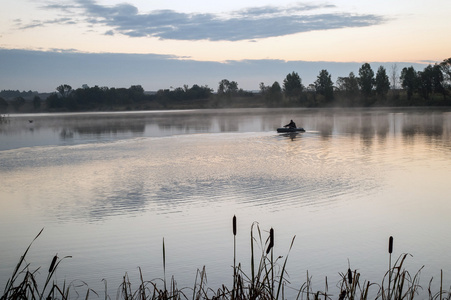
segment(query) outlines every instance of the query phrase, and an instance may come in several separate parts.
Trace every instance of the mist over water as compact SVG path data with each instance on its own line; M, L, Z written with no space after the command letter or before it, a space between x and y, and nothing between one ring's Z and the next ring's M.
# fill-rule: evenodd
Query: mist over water
M230 285L232 278L233 253L232 218L235 214L238 220L237 255L245 272L249 270L251 224L257 220L265 240L271 226L275 231L275 254L286 256L292 237L297 236L287 266L293 287L298 289L305 280L307 269L313 278L315 290L323 290L326 275L331 291L349 264L371 282L380 282L388 267L388 236L395 236L394 256L408 252L414 256L407 261L407 267L414 273L424 264L422 285L426 287L432 277L437 278L443 268L445 279L451 279L449 217L451 186L448 179L451 173L451 112L446 109L385 109L353 110L260 109L256 110L205 110L165 112L35 115L10 116L10 123L0 125L0 233L1 245L0 283L5 283L22 253L41 228L46 229L30 250L28 261L34 266L46 268L55 253L73 256L62 262L57 273L58 280L83 280L96 291L103 292L105 278L114 293L126 271L137 284L140 266L146 279L162 278L162 239L165 238L167 274L175 276L179 287L193 286L197 269L206 266L209 286L216 289L222 284ZM290 135L277 134L275 129L291 119L306 129L305 133Z

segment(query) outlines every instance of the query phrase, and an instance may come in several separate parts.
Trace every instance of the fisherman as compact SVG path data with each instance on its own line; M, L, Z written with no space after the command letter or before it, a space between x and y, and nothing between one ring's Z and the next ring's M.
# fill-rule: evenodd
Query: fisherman
M291 122L283 127L293 128L297 128L297 127L295 123L296 122L292 122L294 121L292 120L289 121Z

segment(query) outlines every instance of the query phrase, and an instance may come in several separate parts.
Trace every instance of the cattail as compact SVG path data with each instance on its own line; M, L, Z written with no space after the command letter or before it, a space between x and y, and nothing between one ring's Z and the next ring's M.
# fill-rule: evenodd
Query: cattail
M389 238L389 254L392 254L393 250L393 238L391 235Z
M352 284L352 272L350 268L348 268L348 274L347 274L348 276L348 280L349 284Z
M236 236L237 228L236 221L236 217L234 214L233 219L233 235Z
M50 273L52 272L54 268L58 257L56 256L58 255L55 255L52 260L51 264L49 268L49 273Z
M270 243L273 248L274 245L274 231L272 227L270 230Z
M272 227L270 230L270 240L266 253L267 255L273 247L274 245L274 231Z

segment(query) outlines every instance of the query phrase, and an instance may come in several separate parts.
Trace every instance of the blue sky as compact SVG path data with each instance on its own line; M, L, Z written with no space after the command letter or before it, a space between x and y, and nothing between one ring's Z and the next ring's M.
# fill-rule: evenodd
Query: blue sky
M258 89L260 81L270 86L274 81L282 82L287 73L297 71L306 85L311 84L322 69L327 69L335 81L338 76L346 76L352 71L356 73L362 63L369 62L375 71L381 63L389 71L396 63L399 73L402 67L412 65L421 70L428 63L439 62L451 56L451 39L447 38L451 23L448 15L451 10L451 1L445 0L354 1L342 0L296 2L281 0L277 1L249 0L218 2L213 1L77 0L46 1L5 0L0 11L0 89L53 91L56 86L66 82L76 89L83 84L104 86L127 87L133 84L140 84L147 90L196 84L209 86L215 89L221 79L235 80L243 89Z

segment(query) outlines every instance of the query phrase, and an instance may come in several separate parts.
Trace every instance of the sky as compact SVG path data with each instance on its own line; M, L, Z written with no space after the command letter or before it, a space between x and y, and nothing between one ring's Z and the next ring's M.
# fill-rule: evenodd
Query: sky
M359 1L341 0L307 1L231 0L227 1L179 0L3 0L0 12L0 89L52 91L62 83L78 88L84 84L114 87L126 87L140 83L147 91L196 84L216 89L219 81L225 79L237 81L240 88L251 90L258 89L260 82L270 85L275 81L282 83L285 76L294 71L300 75L304 85L312 84L322 69L327 69L335 81L338 76L348 76L351 71L356 74L363 63L369 62L375 72L381 64L390 72L411 65L420 70L429 64L437 63L451 56L451 41L449 37L451 4L450 0L363 0Z

